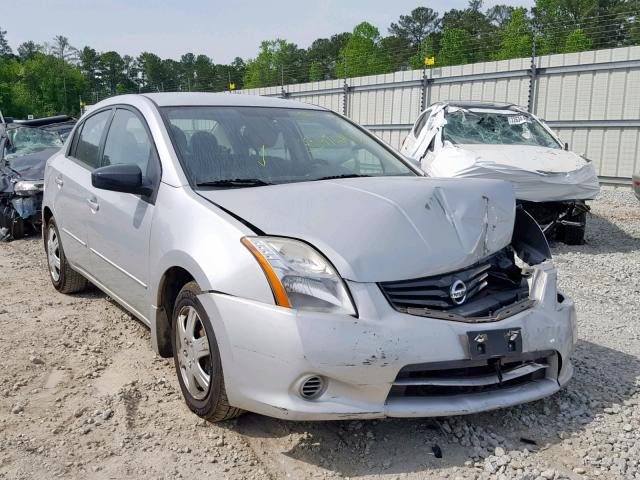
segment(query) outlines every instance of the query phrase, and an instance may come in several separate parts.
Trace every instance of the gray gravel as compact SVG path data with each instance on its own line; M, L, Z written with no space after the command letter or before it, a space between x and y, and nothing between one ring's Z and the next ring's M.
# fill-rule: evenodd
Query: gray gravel
M250 414L224 424L211 425L194 417L183 404L171 362L155 356L151 350L148 330L96 290L73 296L57 295L48 282L40 238L0 244L0 269L3 273L0 306L0 459L0 479L52 478L190 478L243 479L247 478L470 479L640 479L640 205L628 189L605 189L592 207L585 246L552 245L562 289L574 298L578 310L579 340L575 354L576 373L569 386L549 399L490 413L440 419L333 422L286 422Z

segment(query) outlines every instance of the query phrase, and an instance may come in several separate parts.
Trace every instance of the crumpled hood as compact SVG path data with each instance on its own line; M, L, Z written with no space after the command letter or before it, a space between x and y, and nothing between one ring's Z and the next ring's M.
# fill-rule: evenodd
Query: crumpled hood
M305 240L326 255L345 279L361 282L375 282L408 279L444 273L465 267L509 244L511 240L515 211L515 197L509 183L497 181L434 179L422 177L378 177L319 181L250 188L200 191L203 196L252 224L268 235L286 236Z
M13 192L13 180L17 181L22 180L43 180L45 166L48 159L60 149L58 148L49 148L22 156L9 159L9 166L3 165L0 169L0 192Z
M437 177L491 178L511 181L518 199L538 202L586 199L593 199L599 192L599 180L592 164L573 152L542 147L517 145L446 145L426 170L429 175Z

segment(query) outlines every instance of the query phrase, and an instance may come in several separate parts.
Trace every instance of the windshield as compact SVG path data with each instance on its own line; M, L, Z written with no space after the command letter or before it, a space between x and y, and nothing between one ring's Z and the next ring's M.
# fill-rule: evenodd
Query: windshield
M45 149L52 148L59 148L63 146L63 140L57 132L50 132L40 128L28 127L11 128L6 132L9 140L6 150L5 159L10 159L38 152Z
M528 114L506 110L500 111L493 111L456 109L445 114L446 124L443 131L443 139L454 144L485 144L526 145L541 146L551 148L561 148L560 144L554 138L537 120Z
M182 164L195 186L230 187L256 186L346 177L416 175L413 171L388 150L364 132L331 112L295 109L252 107L165 107L163 111L168 121L173 141Z

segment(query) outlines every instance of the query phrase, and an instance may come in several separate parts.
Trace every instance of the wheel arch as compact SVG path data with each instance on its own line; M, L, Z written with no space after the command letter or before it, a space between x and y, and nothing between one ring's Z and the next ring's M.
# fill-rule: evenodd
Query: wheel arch
M195 281L204 292L211 289L207 278L201 270L197 267L180 262L163 268L155 290L154 309L156 315L152 315L151 328L153 348L160 356L166 358L172 356L171 337L171 319L176 298L183 286L190 282Z

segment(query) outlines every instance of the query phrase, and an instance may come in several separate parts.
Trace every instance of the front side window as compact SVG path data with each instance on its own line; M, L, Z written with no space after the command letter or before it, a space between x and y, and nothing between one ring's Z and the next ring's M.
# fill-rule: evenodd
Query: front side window
M428 119L432 109L428 109L420 116L415 125L414 130L414 136L417 138L420 134L426 123L427 119Z
M107 122L112 114L112 110L106 110L89 117L84 123L80 132L74 156L78 160L93 169L100 167L100 160L99 156L100 144Z
M387 149L361 130L331 112L295 109L248 107L164 107L164 111L176 151L187 174L196 186L238 186L242 184L273 184L309 181L341 177L416 175L413 171ZM233 181L239 181L237 185L227 185Z
M109 129L105 143L102 161L102 166L121 164L130 164L139 166L142 173L146 175L148 171L150 161L155 155L155 149L151 139L142 121L136 114L129 110L123 109L117 109Z
M457 108L445 113L446 123L443 134L443 139L454 144L491 144L540 146L558 149L562 147L551 134L534 118L528 114L514 111L490 111L478 109L469 109Z

